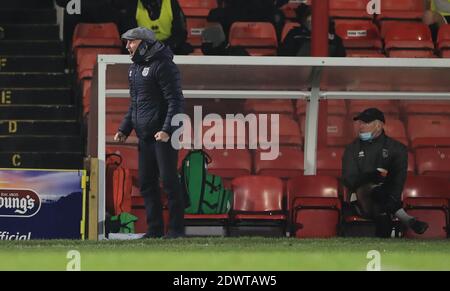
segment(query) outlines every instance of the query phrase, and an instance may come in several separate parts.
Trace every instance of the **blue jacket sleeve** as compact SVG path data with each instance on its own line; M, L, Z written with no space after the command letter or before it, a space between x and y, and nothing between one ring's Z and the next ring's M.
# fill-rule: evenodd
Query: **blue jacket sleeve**
M158 82L163 94L163 96L168 105L167 112L163 125L161 130L171 135L175 128L171 126L171 120L176 114L184 112L184 97L182 91L181 84L181 80L180 73L176 65L171 61L163 61L158 68L157 75Z

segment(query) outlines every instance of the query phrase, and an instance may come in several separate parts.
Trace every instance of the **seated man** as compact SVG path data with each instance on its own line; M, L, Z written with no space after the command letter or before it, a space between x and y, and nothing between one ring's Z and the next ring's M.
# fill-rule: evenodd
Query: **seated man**
M311 56L311 45L312 23L312 13L311 6L304 4L300 4L296 10L296 16L299 26L293 28L289 31L278 49L278 56ZM328 40L329 52L329 57L346 57L346 52L342 40L335 32L335 23L330 19L329 26Z
M392 216L396 217L407 227L411 228L415 233L422 234L427 230L428 224L408 215L402 207L401 196L406 179L408 158L406 146L386 135L383 128L385 121L384 114L376 108L368 108L354 118L359 127L359 137L346 147L342 162L342 181L352 195L353 205L357 214L365 218L374 220L376 224L376 234L380 237L389 237L392 230Z

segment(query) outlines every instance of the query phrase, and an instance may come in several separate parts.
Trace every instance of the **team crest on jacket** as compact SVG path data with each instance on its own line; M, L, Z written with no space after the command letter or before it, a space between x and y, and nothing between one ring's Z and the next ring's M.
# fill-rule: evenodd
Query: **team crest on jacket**
M145 67L142 72L142 76L146 77L148 75L149 71L149 67Z

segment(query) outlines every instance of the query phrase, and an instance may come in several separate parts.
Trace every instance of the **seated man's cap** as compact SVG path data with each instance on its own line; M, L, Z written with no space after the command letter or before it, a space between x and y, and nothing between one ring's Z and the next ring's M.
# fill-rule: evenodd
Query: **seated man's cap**
M155 42L156 38L155 34L152 30L142 27L138 27L129 30L122 34L121 39L126 40L134 40L138 39L147 41L151 42Z
M383 122L384 123L385 122L385 118L383 112L376 108L369 108L360 113L355 117L353 119L354 121L359 120L360 120L367 123L371 122L375 120L379 120Z

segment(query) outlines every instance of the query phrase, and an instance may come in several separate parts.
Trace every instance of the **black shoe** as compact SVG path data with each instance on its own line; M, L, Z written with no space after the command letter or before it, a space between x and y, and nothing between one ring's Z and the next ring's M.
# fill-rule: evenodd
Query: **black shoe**
M142 238L143 239L161 238L164 236L161 234L146 233Z
M417 234L422 234L429 228L428 223L418 220L414 218L409 223L409 227Z
M376 226L376 236L382 238L390 238L393 228L392 220L389 214L382 214L377 216L374 219Z

